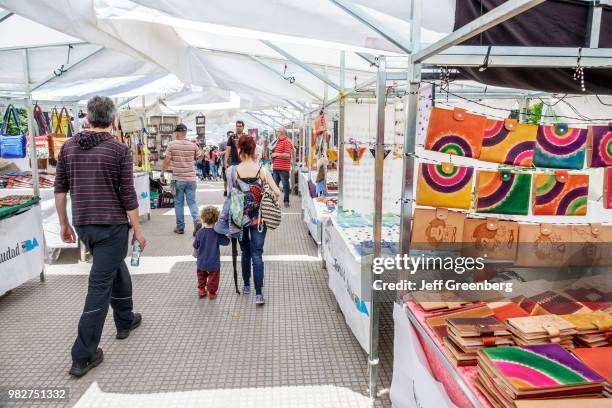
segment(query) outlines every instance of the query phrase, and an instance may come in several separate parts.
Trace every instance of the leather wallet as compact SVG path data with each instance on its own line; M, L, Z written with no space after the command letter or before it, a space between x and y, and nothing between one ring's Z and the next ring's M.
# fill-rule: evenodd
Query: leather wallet
M541 315L539 316L533 316L517 318L510 318L507 322L511 332L525 343L529 343L530 341L547 340L552 343L559 343L566 338L577 333L575 326L570 322L556 315Z

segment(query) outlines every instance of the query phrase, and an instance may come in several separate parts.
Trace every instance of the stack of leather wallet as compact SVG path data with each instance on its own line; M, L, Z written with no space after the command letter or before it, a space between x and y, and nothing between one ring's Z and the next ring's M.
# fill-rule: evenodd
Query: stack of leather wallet
M605 312L592 312L588 313L584 313L568 315L561 315L560 317L576 326L577 332L575 339L578 346L597 347L603 347L612 344L612 316Z
M507 329L506 325L494 317L473 318L450 318L447 322L447 336L444 340L446 346L453 359L458 366L476 365L477 361L477 352L483 347L506 346L514 344L511 334Z
M552 343L559 344L567 349L573 348L573 337L577 332L575 325L557 315L541 315L535 316L512 318L508 319L507 323L516 344L524 346L531 345L539 345Z

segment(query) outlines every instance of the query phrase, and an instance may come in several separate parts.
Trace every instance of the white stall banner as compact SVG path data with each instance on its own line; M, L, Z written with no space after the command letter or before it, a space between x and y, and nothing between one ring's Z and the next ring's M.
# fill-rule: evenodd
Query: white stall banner
M36 205L24 213L0 221L0 295L17 287L40 274L44 267L44 242L40 206Z
M369 335L371 302L363 300L362 291L362 258L355 255L354 251L351 251L349 242L343 239L335 224L330 219L325 222L323 229L323 254L329 277L328 285L345 317L347 324L350 328L364 350L369 353L370 339Z

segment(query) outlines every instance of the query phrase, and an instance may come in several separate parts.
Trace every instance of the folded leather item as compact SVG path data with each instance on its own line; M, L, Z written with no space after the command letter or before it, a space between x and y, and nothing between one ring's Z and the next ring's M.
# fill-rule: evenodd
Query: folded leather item
M560 315L565 314L581 313L591 311L587 307L555 291L548 290L537 295L521 300L519 305L531 315L554 314Z
M449 329L452 329L454 333L461 337L485 337L511 335L507 329L506 325L501 322L494 317L490 316L491 317L475 318L449 318L447 322Z
M516 344L531 344L558 343L569 346L571 343L571 336L577 333L575 326L568 321L556 315L541 315L539 316L533 316L517 318L512 318L507 321L510 330L515 337Z
M589 348L577 348L571 351L575 355L594 371L606 379L607 383L612 383L612 347L603 347L595 349Z
M451 318L468 317L485 317L492 316L492 310L485 304L482 303L478 304L472 304L461 309L426 318L427 322L434 331L440 340L447 336L447 320Z
M530 315L515 302L495 302L493 303L488 303L488 305L492 310L495 317L499 320L503 322L510 318L519 317L526 317Z

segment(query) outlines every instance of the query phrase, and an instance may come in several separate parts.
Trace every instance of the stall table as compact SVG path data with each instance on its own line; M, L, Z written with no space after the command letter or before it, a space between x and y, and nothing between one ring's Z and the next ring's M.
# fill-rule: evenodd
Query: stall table
M41 216L41 206L36 204L11 217L0 220L0 296L31 279L40 275L44 272L44 239Z
M343 313L348 325L364 350L368 353L370 338L369 331L370 326L371 296L371 270L373 247L371 221L356 213L340 213L331 215L323 226L322 256L328 271L329 279L328 284L335 297L339 307ZM383 222L383 257L397 255L399 232L399 216L385 215Z

